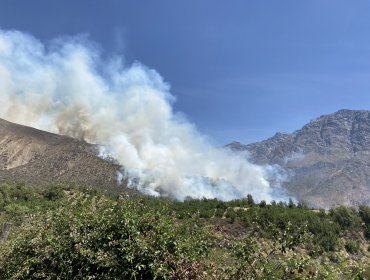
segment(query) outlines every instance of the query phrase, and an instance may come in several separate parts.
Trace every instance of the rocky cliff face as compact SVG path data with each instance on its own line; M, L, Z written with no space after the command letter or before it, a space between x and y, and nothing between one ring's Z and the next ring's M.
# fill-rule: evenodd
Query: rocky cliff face
M57 183L74 184L93 187L113 191L123 189L116 184L116 172L119 166L112 162L106 161L100 158L96 154L96 147L88 143L64 136L58 135L19 125L0 119L0 180L9 180L24 181L33 184L41 185L51 183L55 184Z
M235 151L248 151L253 162L260 164L279 164L285 168L290 176L285 186L292 195L316 207L329 207L340 204L347 205L370 204L370 111L341 110L333 114L322 116L312 121L299 130L291 134L278 133L272 137L262 142L245 145L236 142L226 145Z

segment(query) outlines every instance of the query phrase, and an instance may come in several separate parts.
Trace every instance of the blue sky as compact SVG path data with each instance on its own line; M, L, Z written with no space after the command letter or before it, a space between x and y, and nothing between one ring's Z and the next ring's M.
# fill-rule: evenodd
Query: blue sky
M26 31L46 42L57 36L66 35L86 34L101 47L107 57L116 54L123 55L129 64L136 60L158 71L171 86L171 92L176 97L175 110L183 112L202 132L210 136L216 144L224 144L235 140L245 143L261 140L271 136L276 132L292 132L314 118L343 108L356 109L370 109L370 1L312 0L308 1L290 0L226 1L204 0L175 1L171 0L143 1L94 0L62 1L37 0L33 1L6 0L0 2L0 28Z

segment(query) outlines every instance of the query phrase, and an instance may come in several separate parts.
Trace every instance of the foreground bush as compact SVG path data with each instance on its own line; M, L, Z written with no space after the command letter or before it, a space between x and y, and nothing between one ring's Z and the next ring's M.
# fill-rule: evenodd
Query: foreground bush
M24 225L18 233L0 248L0 279L82 279L159 279L174 278L183 279L190 278L194 279L204 269L199 261L203 257L207 255L208 246L207 242L208 237L203 230L195 229L184 223L178 223L171 215L163 215L161 210L151 211L142 203L127 201L111 201L103 198L99 199L83 196L73 200L72 204L33 218L29 225Z
M334 209L328 214L323 211L315 211L289 203L255 204L252 198L227 202L212 200L188 200L184 202L140 196L122 200L87 190L70 189L66 191L57 187L34 189L18 184L6 184L1 186L0 221L13 223L11 234L6 242L0 244L0 279L213 279L370 279L370 254L366 249L370 244L363 237L366 232L369 211L363 207L358 211L344 208Z

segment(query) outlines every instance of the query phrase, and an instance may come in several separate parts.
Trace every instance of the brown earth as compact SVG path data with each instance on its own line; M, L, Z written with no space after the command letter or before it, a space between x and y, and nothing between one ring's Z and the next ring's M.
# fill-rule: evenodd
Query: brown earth
M116 172L120 166L116 163L104 160L97 156L96 146L83 141L78 140L65 136L55 134L16 124L0 119L0 181L20 181L36 185L56 184L60 183L69 185L90 187L117 192L126 189L122 186L117 186L116 179Z

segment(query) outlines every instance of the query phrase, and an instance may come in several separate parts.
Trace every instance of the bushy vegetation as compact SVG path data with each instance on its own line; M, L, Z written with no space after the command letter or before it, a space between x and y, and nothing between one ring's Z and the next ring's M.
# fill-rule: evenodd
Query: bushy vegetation
M11 222L16 225L19 225L25 218L33 213L38 213L48 209L56 208L61 204L59 204L64 196L63 188L56 186L50 186L46 188L32 188L22 183L7 182L0 184L0 223Z
M0 243L0 279L365 279L370 257L368 242L364 238L370 225L370 208L361 205L358 210L344 207L335 208L328 212L310 209L302 203L255 203L251 195L244 199L224 202L213 199L177 201L139 196L132 198L114 198L88 190L66 189L56 186L44 189L30 188L23 184L5 183L0 186L0 221L14 223L8 241Z
M201 267L199 259L206 256L208 237L201 228L189 228L188 224L179 223L171 216L163 215L161 210L150 211L146 206L135 201L117 202L103 198L89 197L84 195L75 199L69 207L65 207L39 215L33 219L32 223L21 229L18 233L19 237L2 250L2 258L0 274L7 278L15 277L19 279L42 278L52 278L57 276L63 279L89 278L104 279L145 279L182 277L197 272Z

